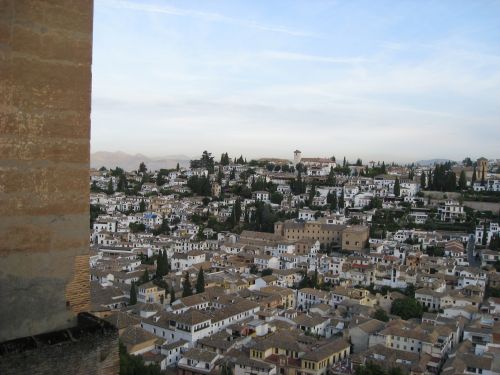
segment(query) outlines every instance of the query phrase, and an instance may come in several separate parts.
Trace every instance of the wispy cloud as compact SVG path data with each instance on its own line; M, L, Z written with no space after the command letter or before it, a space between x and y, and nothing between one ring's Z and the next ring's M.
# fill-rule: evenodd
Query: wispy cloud
M108 5L118 8L135 10L147 12L177 16L196 18L211 22L217 22L257 30L284 34L292 36L303 37L319 37L319 34L303 30L296 29L280 25L274 25L262 24L255 21L231 17L218 13L186 9L167 5L163 5L136 3L130 1L108 0L102 0Z
M297 61L308 62L332 63L335 64L355 64L367 62L372 60L360 57L338 57L322 56L299 53L288 52L284 51L266 51L261 55L265 58L273 60Z

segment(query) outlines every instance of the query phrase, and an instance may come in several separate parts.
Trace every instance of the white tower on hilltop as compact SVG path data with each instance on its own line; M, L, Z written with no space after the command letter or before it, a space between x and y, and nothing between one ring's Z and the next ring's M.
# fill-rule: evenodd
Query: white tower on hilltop
M301 151L297 150L295 150L294 153L294 165L296 165L300 163L302 158L301 153Z

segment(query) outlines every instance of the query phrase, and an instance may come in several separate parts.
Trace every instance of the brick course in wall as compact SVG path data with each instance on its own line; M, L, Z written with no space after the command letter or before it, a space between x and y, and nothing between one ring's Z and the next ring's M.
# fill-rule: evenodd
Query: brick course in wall
M77 314L89 308L89 286L88 253L89 231L89 183L91 76L93 0L0 0L0 286L0 342L73 327L77 321Z

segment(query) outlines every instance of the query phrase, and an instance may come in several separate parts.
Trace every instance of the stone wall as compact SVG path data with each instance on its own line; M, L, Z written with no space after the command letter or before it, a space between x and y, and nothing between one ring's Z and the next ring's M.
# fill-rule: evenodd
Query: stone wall
M89 308L88 248L89 240L89 177L92 29L93 0L0 0L0 302L0 342L71 327L76 324L76 314Z

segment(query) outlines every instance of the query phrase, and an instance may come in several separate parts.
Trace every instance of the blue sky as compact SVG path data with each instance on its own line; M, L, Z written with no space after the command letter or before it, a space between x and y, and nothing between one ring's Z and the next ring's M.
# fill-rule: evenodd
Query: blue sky
M256 0L151 1L133 0L95 0L93 60L92 151L121 151L157 156L181 154L196 156L206 149L217 155L223 152L251 157L292 157L293 150L300 148L305 156L329 156L383 160L409 161L428 158L499 157L500 143L500 0L482 1L456 0L451 1L305 0L300 1Z

